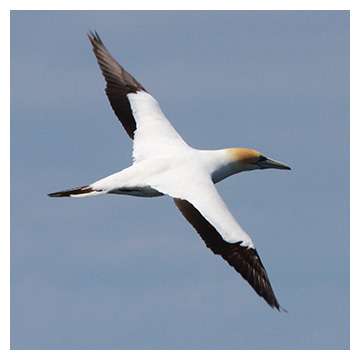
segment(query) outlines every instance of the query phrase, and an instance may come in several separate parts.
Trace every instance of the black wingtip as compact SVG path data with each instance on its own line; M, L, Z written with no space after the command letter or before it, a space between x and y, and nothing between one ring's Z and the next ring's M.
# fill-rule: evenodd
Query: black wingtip
M288 310L282 307L277 301L276 299L276 303L269 303L264 297L264 299L273 310L277 310L279 312L288 313Z
M287 312L287 310L282 307L279 303L270 285L270 292L266 294L260 294L258 293L273 310L277 310L279 312ZM257 292L255 288L254 290Z
M103 43L99 35L96 30L92 31L90 30L87 34L88 37L90 41L93 45L96 44L103 45Z

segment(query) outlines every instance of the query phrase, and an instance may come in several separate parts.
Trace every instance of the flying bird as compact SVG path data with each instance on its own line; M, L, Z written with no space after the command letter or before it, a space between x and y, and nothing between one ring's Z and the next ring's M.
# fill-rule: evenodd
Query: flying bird
M166 195L172 197L177 207L186 219L195 229L208 247L214 254L219 255L235 269L271 307L281 311L281 308L272 288L266 271L251 238L241 227L230 212L216 189L214 184L236 173L260 169L277 169L290 170L289 166L269 158L256 150L247 148L229 148L218 150L198 150L188 145L171 124L162 111L156 99L130 74L113 58L97 33L90 32L88 36L98 63L106 82L106 93L113 110L133 142L133 162L130 167L87 185L48 194L52 197L71 197L78 198L108 194L115 194L145 197L154 197Z

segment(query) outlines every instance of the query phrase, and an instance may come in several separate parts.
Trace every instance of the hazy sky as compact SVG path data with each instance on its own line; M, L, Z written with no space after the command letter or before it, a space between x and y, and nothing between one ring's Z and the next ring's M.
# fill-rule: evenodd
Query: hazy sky
M346 12L48 12L12 12L11 31L11 159L12 232L11 247L11 342L14 349L344 349L349 347L349 16ZM57 199L46 197L47 193L90 182L128 166L131 160L131 143L112 111L103 90L104 83L86 36L86 31L97 29L112 54L160 101L164 111L188 143L199 148L218 148L236 146L254 147L269 156L289 164L294 171L255 171L234 176L219 184L218 188L234 215L253 238L279 300L287 314L271 310L242 278L220 258L212 254L167 197L148 199L114 196L80 199Z

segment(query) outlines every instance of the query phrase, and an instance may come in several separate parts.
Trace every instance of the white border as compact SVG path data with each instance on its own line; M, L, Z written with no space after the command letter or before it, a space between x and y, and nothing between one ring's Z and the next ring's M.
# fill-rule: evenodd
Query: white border
M0 22L1 29L0 34L0 40L3 45L4 52L1 54L0 79L0 138L0 161L2 172L0 178L2 191L0 199L1 209L0 219L1 219L0 229L1 233L0 240L0 282L1 286L0 299L0 334L0 350L5 349L9 347L10 313L10 221L10 215L9 211L10 207L10 149L10 81L10 19L9 15L5 13L1 5Z
M131 0L127 1L111 0L89 0L85 1L79 0L70 1L58 0L47 1L41 0L34 0L30 1L24 0L14 0L6 2L10 3L10 8L16 10L107 10L187 10L257 10L309 10L313 9L326 10L345 10L351 8L355 1L351 1L329 0L325 1L309 0L298 1L284 0L250 0L246 1L232 0L207 0L203 1L199 0L174 0L170 1L162 0L154 0L150 1L142 0Z
M64 354L59 351L29 351L9 351L10 337L10 318L9 314L10 296L9 276L10 262L9 254L10 248L9 208L10 204L9 179L9 172L10 160L9 154L10 142L9 136L10 100L10 60L10 10L135 10L139 9L146 10L346 10L351 9L351 93L355 95L351 104L351 158L353 165L351 173L352 186L351 191L351 239L351 250L352 254L360 254L358 243L360 239L356 223L359 222L356 203L359 193L355 184L359 184L358 169L359 140L358 139L360 118L356 98L359 94L358 87L359 73L357 64L360 64L359 53L359 25L358 7L356 1L331 1L305 0L301 1L281 0L272 1L268 0L259 1L213 0L202 1L198 0L154 0L150 1L142 0L121 1L117 0L74 0L70 1L60 0L36 1L24 0L1 0L0 5L0 41L4 52L1 57L0 84L0 147L0 160L1 168L6 171L1 177L1 203L0 272L1 291L0 296L0 355L2 359L21 356L41 358L62 358ZM351 316L351 351L290 351L259 351L253 351L240 354L236 351L189 351L185 354L179 351L122 351L120 355L129 358L136 358L140 356L163 358L179 358L184 356L213 358L225 356L236 359L240 356L276 356L276 358L294 358L313 357L330 359L356 356L359 347L357 342L359 334L357 324L359 317L358 292L359 288L356 274L358 267L354 255L351 258ZM85 356L91 359L98 356L112 358L119 357L118 351L80 351L66 351L66 357ZM338 170L341 171L341 163Z

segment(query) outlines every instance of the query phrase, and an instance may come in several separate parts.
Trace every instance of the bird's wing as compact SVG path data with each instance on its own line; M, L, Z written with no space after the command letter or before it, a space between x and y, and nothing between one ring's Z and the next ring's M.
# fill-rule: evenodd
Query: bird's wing
M252 286L256 293L265 299L270 306L280 310L280 307L270 283L268 276L259 256L256 249L252 247L244 246L241 242L235 243L227 242L224 238L218 231L215 224L210 223L191 203L185 200L178 199L174 199L176 205L183 215L192 225L204 241L206 245L214 254L219 255L226 261Z
M106 82L106 93L112 107L116 115L124 127L130 138L134 140L133 156L135 161L139 161L152 156L165 154L177 147L183 147L187 145L170 123L162 111L158 103L133 76L126 71L112 56L105 46L97 33L89 33L89 38L99 65Z
M211 249L215 254L219 255L231 265L253 288L271 307L280 310L280 306L277 300L264 267L250 237L239 225L230 212L210 179L201 174L188 171L192 174L191 179L186 176L184 178L178 177L176 182L174 178L164 182L154 181L152 185L158 190L173 197L176 205L183 215L192 225L204 241L207 247Z

